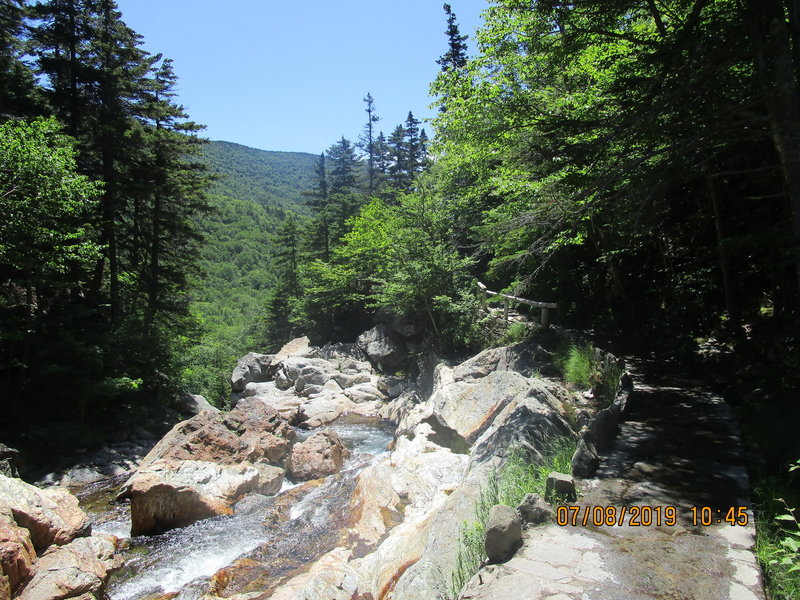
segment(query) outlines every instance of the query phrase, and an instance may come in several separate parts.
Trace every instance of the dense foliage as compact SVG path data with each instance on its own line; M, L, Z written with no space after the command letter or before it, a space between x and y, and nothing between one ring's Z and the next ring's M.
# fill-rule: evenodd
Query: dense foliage
M0 246L0 394L8 399L0 436L35 449L55 433L61 442L85 445L98 438L90 432L98 427L113 431L139 412L174 393L182 355L196 324L189 310L188 280L196 274L200 232L196 221L207 209L207 168L197 160L200 144L197 126L174 101L175 78L170 60L142 51L140 38L124 24L113 0L69 2L4 2L0 14L3 22L0 52L4 75L0 83L0 181L4 219ZM49 115L49 119L30 119L36 115Z

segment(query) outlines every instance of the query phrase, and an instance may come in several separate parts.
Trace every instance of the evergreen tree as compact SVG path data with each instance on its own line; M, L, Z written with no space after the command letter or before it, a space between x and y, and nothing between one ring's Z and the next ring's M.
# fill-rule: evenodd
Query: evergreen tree
M386 137L382 131L380 131L375 141L374 147L375 153L375 170L381 180L386 178L389 166L389 149Z
M13 116L18 117L40 113L43 109L33 75L29 67L22 60L23 46L21 38L24 22L24 2L20 0L6 0L0 4L0 121Z
M447 16L447 28L445 32L448 38L448 51L441 57L437 61L443 71L462 69L467 63L467 48L466 41L469 37L460 33L455 14L447 2L443 6L444 11Z
M369 92L364 99L366 106L365 112L367 112L368 118L361 137L359 141L359 147L366 153L367 159L368 189L368 195L372 196L376 190L376 163L378 159L374 133L374 125L381 119L375 114L374 101Z
M352 143L343 136L340 140L331 146L327 151L327 157L330 163L330 194L347 193L354 191L357 185L357 170L358 160Z
M278 273L278 290L295 297L300 295L298 272L300 261L300 236L301 232L296 215L289 214L277 231L275 237L276 255L276 266Z
M304 192L313 215L306 244L313 256L321 258L327 262L330 257L331 246L330 229L330 213L328 183L325 152L322 152L315 167L315 173L317 180L317 185L315 190Z
M406 153L406 166L409 180L413 180L422 170L424 163L425 146L424 141L421 137L420 121L414 117L410 110L405 123L404 138L404 142Z
M396 126L388 138L386 143L388 150L387 154L388 158L388 165L387 172L389 185L395 190L405 191L410 187L409 168L409 155L406 143L406 131L402 124Z
M157 317L161 317L162 326L168 328L167 322L188 312L187 278L196 268L197 244L201 238L197 226L197 217L208 211L205 189L209 182L205 165L196 160L203 142L195 135L203 128L189 119L183 108L174 103L176 79L170 59L166 59L153 67L141 112L146 124L140 139L142 159L135 167L139 172L137 180L145 183L143 196L137 195L138 207L129 217L130 231L126 232L134 244L129 246L130 253L126 264L132 279L138 279L144 292L144 309L146 329L149 335L154 335ZM147 253L145 266L138 258L136 240L143 240Z

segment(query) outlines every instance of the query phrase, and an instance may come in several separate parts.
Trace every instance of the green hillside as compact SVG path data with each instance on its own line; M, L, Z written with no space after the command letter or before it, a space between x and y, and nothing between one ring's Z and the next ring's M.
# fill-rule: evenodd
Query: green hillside
M302 213L306 212L305 203L302 192L314 188L314 168L318 156L307 153L266 151L224 141L213 141L205 147L204 154L212 171L222 177L210 190L215 194L235 198L239 200L256 202L271 207L289 209Z
M273 264L274 252L274 235L287 212L306 213L303 191L313 188L314 154L264 151L228 142L216 141L206 145L204 152L212 172L221 177L211 188L212 212L203 216L198 225L206 240L203 246L201 262L202 272L193 289L192 311L199 319L202 328L197 333L200 343L185 356L183 378L186 389L194 393L201 393L216 401L224 400L228 390L226 378L238 357L263 345L263 314L269 294L275 283Z

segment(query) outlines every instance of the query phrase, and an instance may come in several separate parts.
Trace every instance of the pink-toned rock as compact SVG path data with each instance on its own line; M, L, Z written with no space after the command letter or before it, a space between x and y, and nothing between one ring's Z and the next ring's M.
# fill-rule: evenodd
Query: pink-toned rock
M32 575L32 565L36 558L36 554L27 529L18 526L14 520L11 510L5 506L0 506L0 576L4 579L9 595ZM0 599L4 598L2 590L4 586L0 581Z
M220 465L205 461L176 460L158 460L139 470L130 482L132 536L159 533L172 528L185 526L202 519L232 513L232 505L245 494L250 492L275 493L281 488L284 470L266 463L231 465Z
M116 552L116 547L112 540L104 536L79 537L67 545L51 547L36 563L34 575L18 596L18 600L24 600L103 599L108 574L122 566L122 559Z
M277 411L255 398L243 398L230 413L203 412L188 420L177 424L146 456L138 469L125 485L119 496L131 498L132 535L156 533L190 524L198 520L221 514L231 514L233 503L249 492L275 494L281 487L285 470L277 465L283 460L296 436L294 431Z
M59 488L39 489L16 478L10 478L0 474L0 504L9 508L16 524L29 530L32 543L37 552L41 553L53 544L62 545L67 544L77 537L88 533L90 529L86 516L79 507L77 498L67 491Z
M294 479L303 480L317 479L337 472L341 469L344 459L349 456L349 451L344 447L336 433L330 429L313 434L305 441L294 446L287 462L287 467Z
M144 467L158 460L193 460L214 462L222 464L235 464L265 457L275 464L283 459L296 434L277 411L255 398L244 398L237 405L235 409L227 413L216 413L205 411L174 426L143 459L140 467Z

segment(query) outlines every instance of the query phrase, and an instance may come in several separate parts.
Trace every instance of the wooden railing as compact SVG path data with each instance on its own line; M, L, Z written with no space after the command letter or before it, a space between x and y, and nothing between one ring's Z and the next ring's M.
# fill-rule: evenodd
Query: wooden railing
M484 284L478 281L479 298L481 303L481 308L488 313L487 296L498 296L504 298L504 308L503 317L507 322L508 318L509 302L514 302L531 306L541 308L541 327L546 329L549 325L550 311L558 308L558 304L533 301L502 293L489 290Z

